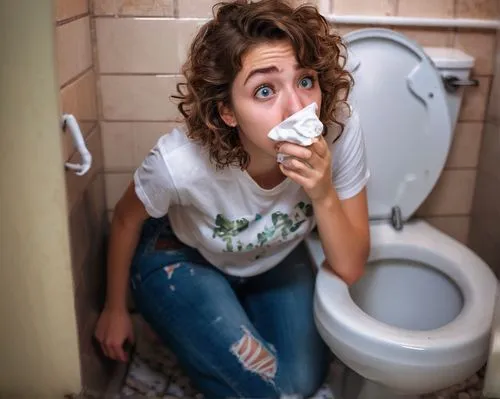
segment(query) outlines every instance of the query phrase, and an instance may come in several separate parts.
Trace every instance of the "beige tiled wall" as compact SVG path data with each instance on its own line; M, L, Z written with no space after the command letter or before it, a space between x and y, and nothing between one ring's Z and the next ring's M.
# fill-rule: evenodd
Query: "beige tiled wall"
M76 295L76 309L79 339L79 346L83 387L89 391L103 391L108 381L111 370L110 363L101 360L100 352L96 351L92 340L93 330L102 300L104 263L104 241L107 222L103 167L102 138L97 116L97 103L96 74L94 69L92 35L92 23L88 0L55 0L56 28L57 72L60 89L60 101L61 113L73 114L79 122L87 146L93 157L93 164L89 172L83 176L78 176L72 171L66 171L66 180L73 276ZM74 149L69 132L61 130L61 136L63 143L63 155L65 160L76 163L80 162L80 156Z
M193 17L204 18L210 15L213 0L166 0L160 1L94 0L94 12L96 28L98 65L102 100L101 109L105 176L107 197L107 208L110 212L128 182L134 168L138 165L158 136L172 127L178 117L176 108L170 101L181 62L185 59L186 48L199 24ZM467 89L446 170L432 194L416 214L467 244L472 200L475 185L480 143L483 129L488 96L493 75L495 32L491 30L481 30L398 27L394 29L405 34L424 46L450 46L462 49L477 59L472 76L480 81L479 87ZM344 14L387 15L450 18L497 18L499 0L311 0L317 4L326 4L328 8L325 13ZM343 33L362 26L338 25L338 29ZM132 17L160 16L165 18L131 18Z
M495 76L493 81L481 148L479 153L480 159L477 171L476 187L472 210L470 236L470 245L492 268L500 279L500 207L499 203L500 195L500 79L500 30L497 31L496 63Z

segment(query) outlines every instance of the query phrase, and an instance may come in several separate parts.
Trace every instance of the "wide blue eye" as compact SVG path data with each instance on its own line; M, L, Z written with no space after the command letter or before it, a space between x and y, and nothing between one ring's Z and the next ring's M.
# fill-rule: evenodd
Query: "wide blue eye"
M255 95L257 98L261 98L262 99L267 98L273 94L273 90L268 86L262 86L256 91Z
M310 77L305 77L300 80L299 84L301 88L309 89L313 87L314 82L312 78Z

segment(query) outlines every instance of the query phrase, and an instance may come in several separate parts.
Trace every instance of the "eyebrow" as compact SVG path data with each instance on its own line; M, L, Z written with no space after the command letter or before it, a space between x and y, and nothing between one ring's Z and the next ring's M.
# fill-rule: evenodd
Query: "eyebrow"
M273 72L277 72L279 71L277 67L275 66L270 66L268 67L255 69L250 72L246 78L244 84L245 85L252 76L259 74L264 74Z
M279 72L279 70L276 66L272 65L272 66L261 68L255 69L250 72L246 78L244 82L244 86L245 85L251 77L257 74L264 74L276 72ZM303 68L298 64L295 64L293 69L298 70Z

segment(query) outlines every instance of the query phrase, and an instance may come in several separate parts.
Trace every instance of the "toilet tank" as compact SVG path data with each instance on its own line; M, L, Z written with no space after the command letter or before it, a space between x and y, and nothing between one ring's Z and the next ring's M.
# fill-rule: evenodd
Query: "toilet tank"
M423 47L426 53L440 72L444 79L456 80L457 84L450 84L447 88L447 100L449 112L453 129L455 128L457 122L462 101L465 87L478 85L478 81L470 79L471 70L474 64L474 58L458 49L445 47Z

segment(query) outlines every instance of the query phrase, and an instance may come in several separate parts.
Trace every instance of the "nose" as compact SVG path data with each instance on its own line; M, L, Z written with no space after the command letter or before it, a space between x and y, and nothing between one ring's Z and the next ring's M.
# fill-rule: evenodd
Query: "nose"
M305 106L296 90L292 89L287 94L286 99L285 112L284 119L301 110Z

